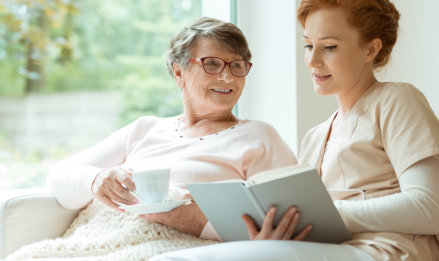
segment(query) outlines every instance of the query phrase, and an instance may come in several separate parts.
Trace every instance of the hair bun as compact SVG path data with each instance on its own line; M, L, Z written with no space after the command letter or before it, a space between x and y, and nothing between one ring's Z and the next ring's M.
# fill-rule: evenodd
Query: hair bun
M374 68L382 67L388 63L393 47L397 41L400 14L393 3L389 0L359 0L355 1L351 0L302 0L297 13L298 20L304 27L307 17L312 13L323 8L343 8L347 13L347 17L349 24L355 28L360 34L364 42L369 42L378 37L382 42L382 47L380 51L373 61Z

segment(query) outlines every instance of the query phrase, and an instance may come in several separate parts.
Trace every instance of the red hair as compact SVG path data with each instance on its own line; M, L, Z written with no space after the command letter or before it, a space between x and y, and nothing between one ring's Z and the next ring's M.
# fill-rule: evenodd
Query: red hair
M348 23L356 29L360 33L362 41L366 43L378 38L382 41L382 47L380 51L373 61L374 68L382 67L388 63L394 44L396 43L399 24L398 23L400 16L393 3L388 0L302 0L297 13L297 19L304 28L307 17L312 13L320 9L327 8L342 8L347 12Z

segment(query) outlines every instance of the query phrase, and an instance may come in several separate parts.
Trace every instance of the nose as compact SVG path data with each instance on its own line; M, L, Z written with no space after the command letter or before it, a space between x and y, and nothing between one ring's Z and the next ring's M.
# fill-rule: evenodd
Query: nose
M233 81L233 77L234 77L232 73L231 72L230 64L226 64L226 65L222 72L218 74L218 78L224 81L229 82Z
M306 63L307 63L309 67L318 67L322 66L323 63L321 57L321 53L316 49L318 48L314 48L313 50L307 52L306 59Z

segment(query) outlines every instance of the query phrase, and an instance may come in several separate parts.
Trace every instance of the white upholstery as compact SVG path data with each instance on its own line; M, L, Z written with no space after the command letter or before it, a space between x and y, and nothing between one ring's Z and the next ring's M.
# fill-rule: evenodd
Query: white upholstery
M0 191L0 259L5 257L24 245L30 243L45 239L52 238L62 235L78 214L80 210L70 210L63 208L49 192L44 188L38 188L34 189L10 190Z

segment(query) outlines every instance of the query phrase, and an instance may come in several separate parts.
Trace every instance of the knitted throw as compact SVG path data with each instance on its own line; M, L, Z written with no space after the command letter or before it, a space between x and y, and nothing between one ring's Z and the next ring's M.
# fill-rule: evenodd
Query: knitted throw
M212 244L218 242L209 240L204 240L178 231L157 223L151 222L132 213L123 213L110 209L98 201L94 201L85 209L78 216L67 230L63 236L55 239L45 240L24 246L6 258L7 261L24 260L73 260L77 261L82 260L147 260L153 256L162 253L174 250Z

